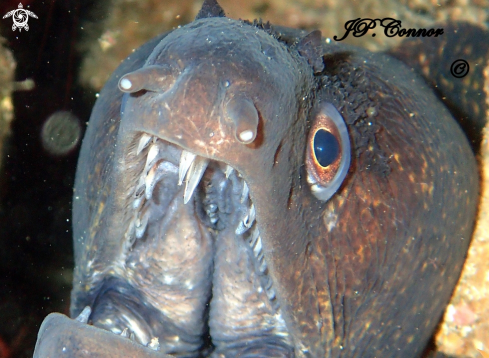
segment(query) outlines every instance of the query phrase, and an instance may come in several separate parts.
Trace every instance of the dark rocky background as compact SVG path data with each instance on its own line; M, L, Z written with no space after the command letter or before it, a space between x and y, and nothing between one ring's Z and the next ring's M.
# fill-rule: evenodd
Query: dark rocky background
M29 18L29 31L12 31L12 18L0 21L1 32L6 39L5 46L11 50L17 63L15 79L19 81L29 78L34 79L35 87L29 91L17 91L13 93L14 115L10 136L5 144L0 194L0 357L31 357L39 326L44 316L53 311L67 312L69 305L69 293L71 285L71 270L73 266L71 227L71 200L78 148L61 155L51 154L42 144L42 126L52 114L60 110L69 111L83 122L88 120L95 97L95 92L79 86L77 80L81 57L75 46L81 37L80 24L91 12L95 5L90 1L24 1L23 6L37 14L38 19ZM17 1L0 1L0 14L4 14L18 6Z

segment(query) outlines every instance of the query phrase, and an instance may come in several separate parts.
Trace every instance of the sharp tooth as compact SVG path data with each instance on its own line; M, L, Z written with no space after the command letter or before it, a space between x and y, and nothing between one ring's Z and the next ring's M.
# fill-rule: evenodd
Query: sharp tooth
M232 166L226 165L225 174L226 178L228 179L230 175L234 172L234 168L230 167Z
M160 346L158 337L153 337L149 343L148 343L147 347L155 351L159 351L160 350Z
M157 181L157 173L158 166L155 164L149 171L145 179L145 187L144 185L145 195L146 199L148 200L151 198L154 187Z
M120 336L125 337L123 338L128 338L129 336L129 331L127 327L121 332Z
M74 319L77 320L79 322L83 323L87 323L90 315L91 313L91 308L88 306L86 306L79 315Z
M159 149L157 145L156 144L152 144L148 152L145 168L145 172L147 171L149 167L153 162L157 156L159 152Z
M236 234L238 235L242 234L248 230L253 224L255 219L256 213L255 209L253 204L252 204L249 212L243 219L239 224L235 231Z
M143 185L138 186L135 191L134 196L135 199L141 198L145 190L145 183L143 183Z
M272 287L273 283L270 277L267 277L267 281L265 287L265 288L268 292Z
M197 157L193 162L187 173L187 182L184 195L184 203L186 204L191 198L194 191L206 169L209 162L209 159L202 157Z
M135 235L137 239L141 239L143 236L147 226L149 219L149 209L143 216L142 220L138 218L135 225L136 226L135 231Z
M264 261L264 255L262 251L260 251L260 252L256 258L259 263L262 264Z
M252 249L255 245L256 241L260 234L258 229L255 227L251 235L249 244Z
M249 187L247 185L245 181L243 181L243 186L242 193L240 201L242 203L244 203L245 199L248 198L249 191Z
M243 221L245 227L249 228L252 226L255 219L255 215L256 213L253 203L250 208L249 214L247 215Z
M249 214L252 222L253 221L254 221L256 217L256 211L254 207L254 204L252 204L250 210L250 214Z
M142 196L137 198L133 201L133 209L138 209L142 201L143 197Z
M179 171L179 176L178 185L182 184L186 174L188 170L194 161L197 156L194 154L190 152L183 150L182 151L180 160Z
M243 220L241 221L240 222L237 227L235 231L235 234L240 235L246 232L249 228L243 223L246 218Z
M139 180L132 193L132 194L134 198L138 198L144 191L144 178L142 175L139 179Z
M141 137L137 148L136 155L139 155L143 149L147 146L152 137L151 136L147 134L143 134Z
M256 244L253 248L253 251L256 257L259 255L262 249L262 244L260 236L256 242Z
M276 294L274 289L273 288L269 290L266 290L266 293L270 301L274 300L276 298Z

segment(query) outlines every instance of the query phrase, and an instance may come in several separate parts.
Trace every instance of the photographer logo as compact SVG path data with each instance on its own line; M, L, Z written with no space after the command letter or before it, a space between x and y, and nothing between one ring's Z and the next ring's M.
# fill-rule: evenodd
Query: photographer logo
M37 19L38 18L36 14L35 14L31 11L24 9L22 4L20 3L19 2L18 9L13 10L4 15L3 18L4 19L11 16L13 20L13 24L12 29L14 31L18 28L20 33L24 28L27 32L29 29L28 22L29 16L30 16Z

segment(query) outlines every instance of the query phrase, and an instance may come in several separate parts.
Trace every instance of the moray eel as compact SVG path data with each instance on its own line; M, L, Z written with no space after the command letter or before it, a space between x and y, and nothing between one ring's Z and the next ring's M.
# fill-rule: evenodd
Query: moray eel
M80 155L75 186L73 213L76 264L71 306L73 320L56 313L47 317L40 330L35 356L166 357L419 357L433 332L459 276L471 236L478 199L478 175L474 154L461 128L423 79L393 57L323 40L319 31L308 33L261 23L228 19L215 0L206 0L195 21L145 44L122 63L105 86L93 110Z

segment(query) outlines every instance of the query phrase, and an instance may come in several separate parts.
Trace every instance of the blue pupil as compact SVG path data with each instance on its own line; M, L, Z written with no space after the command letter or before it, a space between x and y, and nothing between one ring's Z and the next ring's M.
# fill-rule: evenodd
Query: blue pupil
M314 153L318 162L322 167L326 167L333 163L337 158L340 152L339 144L335 136L329 132L323 129L319 129L315 134L314 141Z

